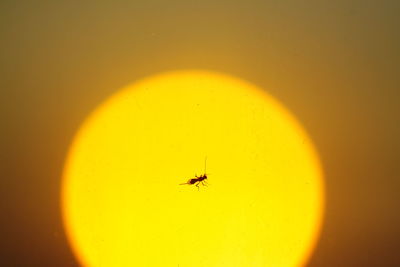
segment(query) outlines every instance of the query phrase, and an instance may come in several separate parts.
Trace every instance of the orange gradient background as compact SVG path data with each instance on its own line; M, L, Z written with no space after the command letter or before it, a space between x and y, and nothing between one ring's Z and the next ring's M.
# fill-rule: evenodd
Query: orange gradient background
M124 0L106 1L15 1L5 0L0 3L0 123L1 208L0 233L2 238L0 262L2 266L80 266L68 242L63 223L60 197L64 164L75 135L92 111L122 88L145 77L171 70L201 69L218 72L242 79L256 85L284 105L306 130L318 151L324 172L326 205L320 238L306 265L312 267L399 266L400 214L398 210L400 183L398 157L400 149L400 90L400 37L398 33L400 2L391 0L285 1L214 1L170 0L128 1ZM182 178L202 171L204 158L201 154ZM215 165L210 157L210 184Z

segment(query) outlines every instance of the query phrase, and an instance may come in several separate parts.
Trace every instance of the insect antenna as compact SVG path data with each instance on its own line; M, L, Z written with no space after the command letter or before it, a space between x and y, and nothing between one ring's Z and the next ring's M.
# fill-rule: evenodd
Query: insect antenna
M205 158L204 172L205 175L206 173L206 167L207 159L207 155Z
M208 176L206 169L207 159L207 155L205 158L204 170L204 174L201 176L205 179L202 180L202 184L205 185L207 185L208 184L206 180L207 178L207 174Z

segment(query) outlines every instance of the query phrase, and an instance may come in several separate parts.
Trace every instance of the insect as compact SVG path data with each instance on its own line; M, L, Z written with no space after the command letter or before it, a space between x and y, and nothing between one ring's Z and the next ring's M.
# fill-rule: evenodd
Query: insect
M182 185L192 185L194 184L199 190L199 185L207 186L207 182L206 179L208 178L206 172L206 163L207 159L206 157L205 162L204 174L203 174L199 176L195 175L195 178L193 178L189 179L186 183L179 184Z

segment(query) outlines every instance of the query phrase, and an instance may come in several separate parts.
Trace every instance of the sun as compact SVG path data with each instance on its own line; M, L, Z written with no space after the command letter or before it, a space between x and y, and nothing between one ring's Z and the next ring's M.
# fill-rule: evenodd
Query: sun
M62 211L67 234L74 252L82 265L90 267L163 266L167 267L228 266L301 266L306 263L317 241L322 222L324 203L323 176L318 156L312 142L301 125L287 109L263 90L247 82L227 75L204 71L178 71L164 73L143 79L121 90L98 107L83 124L74 138L65 164L62 189ZM179 185L206 173L208 186L191 184Z

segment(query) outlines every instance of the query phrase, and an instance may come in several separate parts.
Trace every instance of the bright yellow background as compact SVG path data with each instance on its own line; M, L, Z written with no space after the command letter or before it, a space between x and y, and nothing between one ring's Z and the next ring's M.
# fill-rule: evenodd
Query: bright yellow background
M305 263L315 244L320 228L323 209L322 175L317 155L306 133L285 108L261 90L252 85L232 77L208 72L188 71L167 73L145 79L126 88L108 100L93 113L79 131L71 148L64 172L63 201L65 223L75 252L84 266L189 266L298 266ZM204 172L204 161L206 156L209 187L179 186L178 184Z

